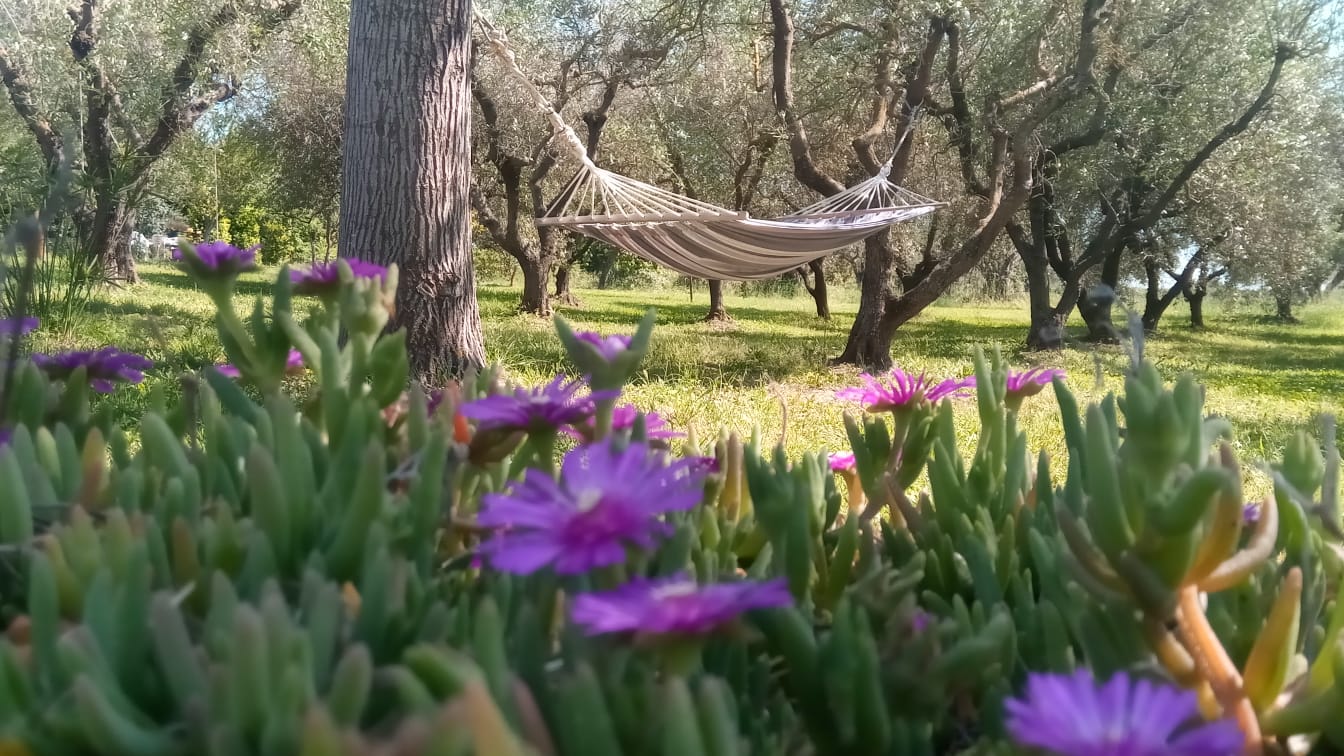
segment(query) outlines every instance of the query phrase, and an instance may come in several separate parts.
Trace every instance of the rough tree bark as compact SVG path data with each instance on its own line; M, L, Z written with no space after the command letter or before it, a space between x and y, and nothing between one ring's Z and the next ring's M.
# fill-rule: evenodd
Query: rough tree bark
M1203 312L1203 303L1207 292L1203 287L1184 292L1183 295L1189 307L1190 327L1195 330L1202 330L1206 327Z
M1293 312L1293 302L1291 294L1279 293L1274 294L1275 308L1275 320L1288 324L1295 324L1300 322Z
M814 301L817 317L823 320L830 320L828 288L822 261L814 260L799 270L799 274L805 288Z
M554 300L564 306L575 307L580 306L580 301L571 289L571 273L574 260L573 253L559 260L555 267L555 281Z
M413 374L432 383L484 364L485 355L476 295L471 240L469 192L471 168L470 0L354 0L351 5L339 248L342 254L358 254L385 264L396 263L401 267L396 311L390 327L405 327Z
M102 5L96 0L80 0L65 11L73 26L68 45L80 73L84 103L72 114L82 126L82 156L74 165L89 197L71 211L79 227L84 254L100 263L112 278L134 283L138 280L130 247L134 213L148 181L150 168L160 159L181 134L191 129L208 110L235 95L238 83L232 79L216 79L200 86L210 47L218 36L245 19L234 2L227 2L185 35L185 47L160 98L161 107L153 128L142 132L125 109L119 87L103 68L98 54ZM49 169L56 169L66 145L58 127L36 104L30 79L7 48L0 44L0 76L17 114L34 136ZM251 20L262 33L270 33L296 12L302 0L282 0Z
M724 303L723 294L722 281L715 279L708 280L709 300L709 308L704 320L707 321L725 321L730 319Z

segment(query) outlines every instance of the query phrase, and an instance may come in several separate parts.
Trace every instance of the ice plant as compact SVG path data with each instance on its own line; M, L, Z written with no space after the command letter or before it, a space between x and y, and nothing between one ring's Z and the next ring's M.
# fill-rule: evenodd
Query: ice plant
M912 406L923 400L935 403L946 397L954 396L974 387L975 380L974 376L958 379L947 379L937 383L931 383L922 372L919 376L913 376L896 367L890 373L885 380L865 373L860 376L861 386L846 388L837 392L836 397L843 400L859 401L869 412L889 411Z
M0 318L0 338L8 338L25 336L38 328L40 322L38 318L32 317L24 317L22 318Z
M296 294L325 296L338 290L341 282L339 262L316 263L305 269L290 271L290 280ZM385 279L388 270L383 266L357 259L348 258L343 261L349 266L355 279Z
M222 241L213 241L187 247L187 253L180 248L175 249L172 255L172 259L184 262L195 275L206 277L224 275L235 275L240 272L254 268L256 263L256 253L260 245L242 249Z
M584 627L588 634L634 633L644 635L704 635L731 623L747 611L790 606L794 601L783 578L762 582L747 581L699 585L688 575L677 575L669 578L632 581L612 591L580 594L574 598L571 611L571 620Z
M1195 693L1168 684L1133 678L1122 671L1099 686L1089 670L1080 669L1071 674L1029 674L1024 698L1005 700L1006 725L1010 734L1020 745L1042 749L1061 756L1228 756L1242 752L1244 737L1233 721L1201 722Z
M630 347L632 340L631 336L623 334L617 334L605 336L595 332L582 331L574 333L577 339L592 345L604 359L609 361L623 353Z
M1017 397L1033 397L1045 389L1056 377L1064 378L1064 371L1050 367L1032 367L1032 369L1022 371L1008 370L1008 396L1017 395Z
M297 349L291 349L286 360L286 373L292 375L300 373L304 370L304 364L302 355ZM227 377L236 378L240 378L240 372L238 368L231 364L226 363L215 366L219 372Z
M52 378L63 379L68 377L79 368L85 368L90 386L97 392L106 393L113 391L116 382L140 383L144 377L143 371L151 368L154 363L141 355L125 352L112 347L96 350L71 351L54 354L37 354L32 357L33 363Z
M594 414L596 399L618 397L619 391L586 392L586 385L580 381L567 381L566 376L560 375L544 386L529 388L517 388L510 393L489 396L466 403L459 409L462 415L477 422L477 430L521 430L533 432L541 430L555 430L565 426L583 422Z
M854 470L856 462L854 452L834 452L829 455L828 460L830 469L835 472L841 472Z
M670 429L663 418L655 412L645 412L644 417L646 437L650 440L662 440L683 437L684 433ZM613 409L611 424L612 430L629 430L634 426L640 410L632 404L619 405ZM577 439L592 441L595 436L595 424L590 419L565 429L565 433Z
M702 499L704 474L684 459L665 464L664 457L643 444L631 444L622 450L607 442L576 448L564 457L559 481L536 469L529 469L522 480L505 493L484 495L477 524L498 531L480 547L491 568L524 575L549 567L562 574L576 574L626 561L628 547L651 549L659 538L672 533L672 526L660 519L665 512L692 510Z

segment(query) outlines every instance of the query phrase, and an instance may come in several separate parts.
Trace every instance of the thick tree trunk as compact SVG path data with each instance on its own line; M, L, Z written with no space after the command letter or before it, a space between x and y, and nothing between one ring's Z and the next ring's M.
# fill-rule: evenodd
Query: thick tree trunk
M1275 294L1275 301L1276 311L1275 318L1279 321L1285 323L1295 323L1299 322L1293 312L1291 295Z
M368 255L377 262L400 264L400 284L392 327L405 327L413 373L423 380L436 381L484 363L485 353L475 289L470 220L471 93L469 87L471 0L354 0L351 4L339 249L342 254Z
M572 261L567 259L556 266L554 299L558 304L571 307L580 307L580 302L571 290L571 279Z
M881 370L889 369L892 364L890 353L890 335L883 339L884 329L880 327L885 315L886 306L891 297L890 271L892 262L889 246L889 234L885 232L864 239L864 257L860 307L850 331L844 351L834 362L842 364L855 364Z
M814 260L809 262L806 270L802 271L806 289L814 301L817 317L824 320L829 320L831 316L829 305L828 287L824 271L823 261L819 260Z
M1192 329L1201 330L1205 328L1205 323L1203 313L1203 302L1206 295L1205 291L1201 290L1196 292L1186 293L1185 298L1189 306L1190 314L1190 325Z
M708 312L705 318L706 321L725 321L730 319L724 303L722 281L715 279L708 280L709 298L710 300Z
M1044 259L1028 261L1024 256L1024 266L1027 276L1027 284L1029 300L1030 324L1026 341L1028 348L1036 350L1061 349L1064 345L1064 320L1051 304L1048 263Z
M1122 244L1114 248L1105 258L1099 283L1090 289L1082 292L1077 303L1078 310L1088 329L1087 340L1098 343L1117 343L1119 332L1114 323L1113 316L1113 308L1117 298L1121 264L1126 245Z
M551 316L551 306L548 293L549 273L549 261L544 258L538 260L534 259L525 261L520 265L523 278L523 290L519 307L520 311L541 316Z
M106 276L112 280L133 284L139 282L130 242L134 224L135 212L125 196L104 194L100 192L93 212L87 246L90 261L101 261Z

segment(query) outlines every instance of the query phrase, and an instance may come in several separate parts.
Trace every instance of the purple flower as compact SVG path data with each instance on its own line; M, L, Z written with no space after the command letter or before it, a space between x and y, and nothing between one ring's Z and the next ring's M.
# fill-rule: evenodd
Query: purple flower
M649 440L663 440L684 437L684 433L668 428L663 418L655 412L646 412L644 417L646 436ZM640 411L635 405L627 404L614 407L611 426L613 430L627 430L633 428ZM584 440L591 440L595 431L595 422L591 418L578 424L572 429L566 428L564 432L574 438Z
M315 263L305 270L290 270L290 279L296 294L320 295L336 292L340 285L339 262ZM344 260L356 278L375 279L385 279L387 272L385 267L358 259L348 258Z
M593 332L584 331L575 333L575 337L579 340L591 344L599 353L603 359L609 361L617 357L629 348L632 340L632 336L621 334L606 336Z
M212 241L191 247L200 261L199 265L209 272L231 274L255 268L256 253L260 245L254 245L246 249L241 249L222 241ZM186 261L186 257L181 250L175 248L172 256L173 260Z
M1200 721L1195 694L1171 685L1133 678L1121 672L1099 687L1090 670L1080 669L1071 674L1029 674L1025 699L1006 699L1007 729L1019 744L1069 756L1226 756L1243 752L1244 738L1236 724L1228 720L1207 723Z
M558 427L583 422L595 413L595 401L619 396L619 390L592 392L585 396L578 395L585 385L581 380L565 384L566 376L560 375L544 386L533 388L519 388L508 394L489 396L466 403L460 409L461 415L477 421L478 430L533 430Z
M1019 399L1032 396L1041 392L1046 386L1050 385L1055 377L1065 377L1065 372L1060 369L1047 369L1038 367L1030 369L1024 372L1008 371L1006 379L1006 386L1008 395Z
M920 609L916 609L910 618L910 627L912 632L917 635L925 632L933 622L933 617L928 613Z
M114 388L114 384L117 380L140 384L144 377L143 371L151 368L154 363L141 355L123 352L111 346L98 350L72 351L54 354L37 354L32 357L33 362L50 377L64 379L80 367L85 368L91 388L100 393L110 393Z
M10 443L13 433L12 429L5 427L0 427L0 447L4 447Z
M612 591L581 594L574 598L570 617L591 635L626 632L660 635L699 635L711 632L731 622L746 611L790 606L794 601L783 578L764 582L738 582L698 585L693 578L682 574L670 578L632 581Z
M721 467L718 459L714 456L694 456L685 458L687 462L691 464L692 468L704 475L715 474L720 472Z
M559 482L533 468L508 493L484 495L478 521L482 526L502 529L480 547L494 569L526 575L548 566L563 574L582 573L597 567L625 562L628 547L653 548L657 538L670 534L673 527L658 518L666 512L692 510L703 497L703 475L684 459L664 465L661 457L642 444L631 444L622 450L606 442L574 449L564 457Z
M1248 502L1243 505L1243 524L1248 525L1254 525L1260 520L1261 514L1261 508L1259 504L1255 502Z
M834 452L829 455L829 466L832 471L838 472L854 470L856 465L855 456L852 452Z
M934 404L946 397L953 396L975 386L975 376L958 379L948 379L935 384L930 383L923 374L913 377L896 367L889 375L889 382L884 382L866 373L859 376L864 385L840 390L835 394L838 399L859 401L870 412L890 410L911 405L923 398Z
M7 337L22 336L26 335L39 327L40 322L38 318L32 317L24 317L22 318L4 318L0 319L0 338Z
M304 369L304 363L302 355L297 349L291 349L287 357L286 366L286 373L292 375L302 372ZM240 377L240 372L238 368L231 364L226 363L224 364L216 365L216 369L222 374L227 377L236 379Z

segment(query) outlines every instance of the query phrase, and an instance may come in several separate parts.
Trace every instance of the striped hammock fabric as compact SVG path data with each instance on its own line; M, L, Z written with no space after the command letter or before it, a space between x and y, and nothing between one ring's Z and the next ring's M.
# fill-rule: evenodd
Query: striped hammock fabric
M893 184L889 179L890 160L873 177L779 219L762 219L668 191L597 166L588 156L584 144L520 67L504 33L476 12L476 19L492 49L532 98L568 150L582 166L535 222L539 225L559 226L594 238L652 262L693 277L726 280L756 280L776 277L858 242L890 226L934 211L945 205Z

